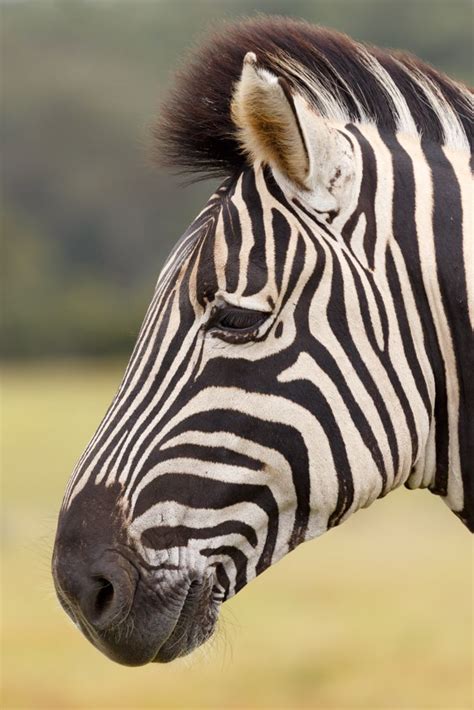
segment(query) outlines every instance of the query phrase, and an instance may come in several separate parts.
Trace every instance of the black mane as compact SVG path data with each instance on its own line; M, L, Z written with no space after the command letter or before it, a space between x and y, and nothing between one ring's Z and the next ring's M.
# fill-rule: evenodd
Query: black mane
M379 80L362 61L361 49L367 51L391 77L405 99L419 134L437 143L444 142L444 133L436 108L429 103L415 78L421 75L439 92L457 117L470 141L472 133L470 90L409 54L383 50L355 42L343 34L304 22L281 17L261 17L233 23L224 23L211 33L177 74L174 88L164 106L154 132L158 162L187 172L200 173L204 176L227 175L243 168L245 160L235 137L235 129L230 117L230 103L234 84L240 77L244 55L249 51L255 52L259 66L286 78L291 87L304 92L322 113L317 96L310 96L298 72L284 71L276 58L288 57L296 68L301 67L338 96L349 121L359 122L363 119L357 106L364 106L365 114L381 128L392 132L396 130L396 108Z

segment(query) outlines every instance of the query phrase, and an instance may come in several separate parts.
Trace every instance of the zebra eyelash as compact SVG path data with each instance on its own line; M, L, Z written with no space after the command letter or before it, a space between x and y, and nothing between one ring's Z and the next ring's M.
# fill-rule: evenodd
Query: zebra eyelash
M218 337L229 342L246 342L253 339L257 334L260 327L269 317L272 313L243 308L226 304L220 306L216 306L212 309L210 317L204 326L205 330L215 337Z

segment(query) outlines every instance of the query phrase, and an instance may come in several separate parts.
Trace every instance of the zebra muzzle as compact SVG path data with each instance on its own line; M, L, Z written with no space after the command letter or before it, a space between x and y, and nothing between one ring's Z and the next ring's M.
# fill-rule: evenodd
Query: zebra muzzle
M158 589L156 582L119 550L107 549L95 557L93 562L89 564L75 551L57 546L53 560L53 573L57 594L63 608L90 642L112 660L125 665L135 666L153 662L168 662L191 651L206 640L212 634L217 616L217 606L213 600L211 581L189 580L184 571L176 571L167 589L162 583Z
M214 575L202 565L198 566L185 557L177 564L150 565L139 553L129 538L120 500L120 489L111 486L101 490L101 494L89 499L86 490L78 495L71 506L61 511L52 560L52 569L55 587L60 602L66 612L86 637L97 649L116 662L131 666L142 665L153 661L166 662L190 652L210 636L214 628L219 606L214 593Z

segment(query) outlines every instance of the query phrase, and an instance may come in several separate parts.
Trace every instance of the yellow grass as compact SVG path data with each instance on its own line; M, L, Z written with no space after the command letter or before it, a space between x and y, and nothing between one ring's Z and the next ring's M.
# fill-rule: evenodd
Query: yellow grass
M3 380L3 581L3 708L189 708L330 708L336 710L359 708L469 708L472 704L472 537L437 498L425 492L398 491L318 540L302 546L224 605L220 630L215 640L191 657L166 666L153 665L133 669L120 667L103 658L75 629L56 603L49 573L49 561L56 514L70 470L110 400L120 377L117 367L64 363L57 365L6 368Z

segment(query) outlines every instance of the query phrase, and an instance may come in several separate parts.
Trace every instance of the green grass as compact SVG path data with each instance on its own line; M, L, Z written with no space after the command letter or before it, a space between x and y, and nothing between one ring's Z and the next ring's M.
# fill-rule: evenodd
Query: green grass
M119 382L120 370L117 366L65 363L5 369L3 379L3 582L3 708L187 708L329 708L336 710L359 708L469 708L472 703L472 537L438 499L425 492L398 491L320 539L304 545L252 583L224 607L219 632L212 642L190 657L166 666L153 665L134 669L119 667L101 656L75 629L56 603L48 568L56 515L70 470L103 414Z

